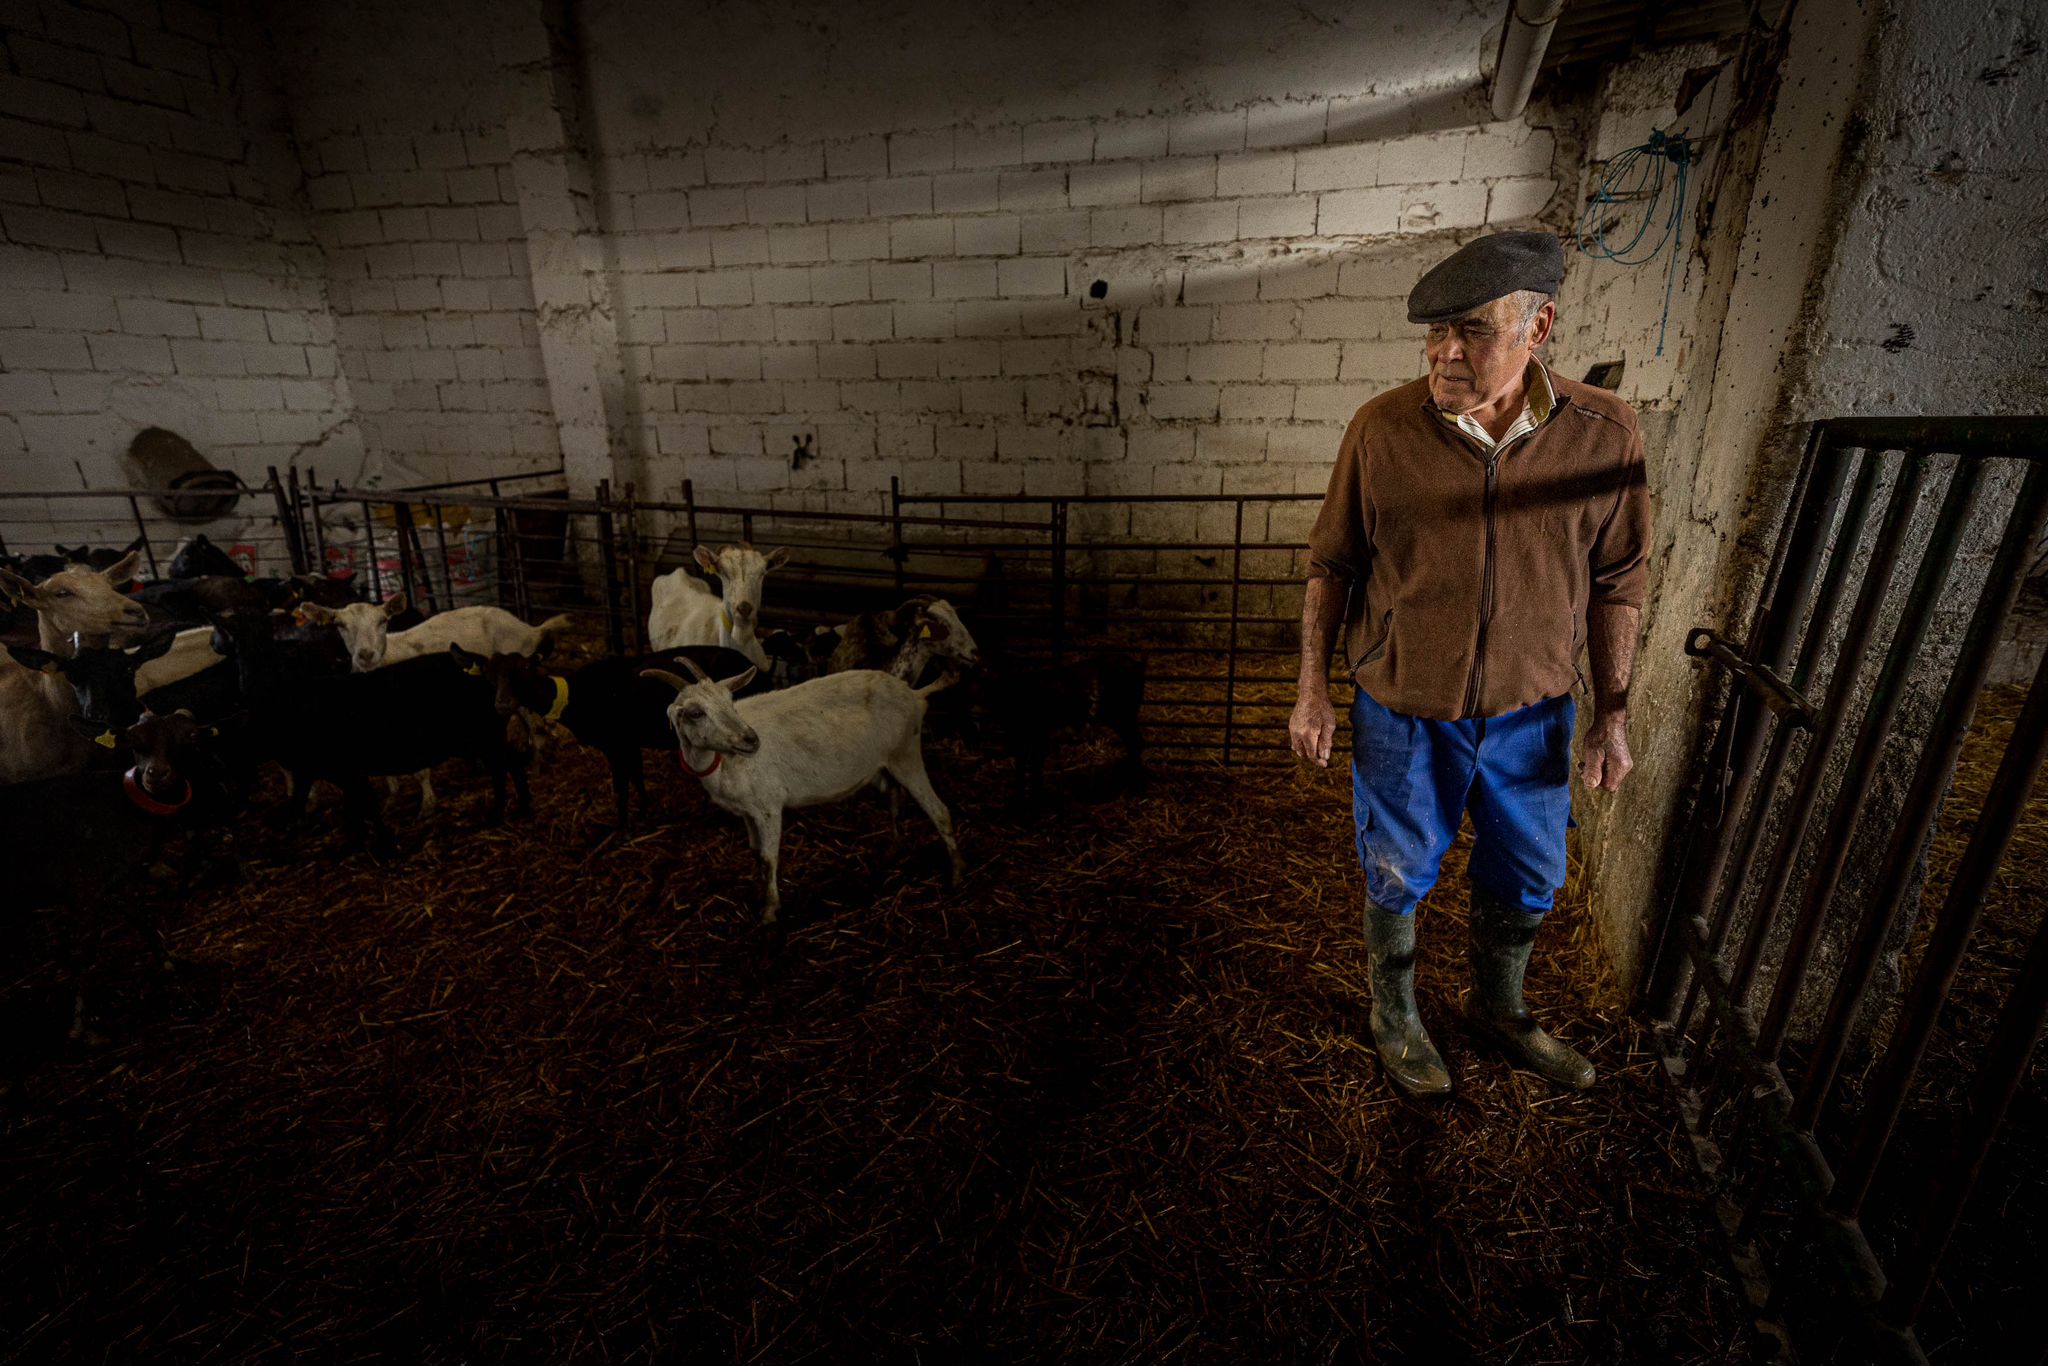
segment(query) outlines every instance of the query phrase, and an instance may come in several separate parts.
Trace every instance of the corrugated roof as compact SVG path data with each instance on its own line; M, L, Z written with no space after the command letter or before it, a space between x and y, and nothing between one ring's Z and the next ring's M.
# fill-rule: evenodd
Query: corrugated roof
M1714 41L1739 37L1749 20L1750 0L1695 0L1691 3L1651 0L1568 0L1543 61L1545 72L1614 64L1643 49L1691 41ZM1763 0L1758 7L1758 22L1766 27L1774 26L1790 0Z

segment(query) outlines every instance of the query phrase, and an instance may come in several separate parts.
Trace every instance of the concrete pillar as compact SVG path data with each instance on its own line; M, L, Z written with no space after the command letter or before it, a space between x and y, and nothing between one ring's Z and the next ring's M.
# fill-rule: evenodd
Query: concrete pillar
M509 20L494 38L510 98L507 128L517 204L525 231L541 352L568 482L573 493L589 494L601 480L618 481L625 385L611 279L595 205L589 159L582 139L580 62L573 23L566 0L540 0L521 21Z
M1597 301L1582 290L1586 277L1646 288L1604 300L1597 345L1633 338L1624 396L1645 403L1651 483L1658 501L1652 587L1631 693L1631 744L1638 767L1621 794L1578 794L1581 848L1602 941L1624 981L1635 982L1655 910L1669 896L1670 836L1680 825L1697 768L1701 717L1709 675L1683 653L1684 636L1693 626L1739 624L1756 596L1809 417L1829 415L1798 410L1788 390L1811 336L1810 285L1826 267L1842 211L1843 109L1855 107L1873 18L1852 0L1818 0L1795 12L1775 97L1737 104L1697 193L1713 207L1703 236L1682 265L1697 302L1674 306L1679 342L1662 359L1644 355L1662 309L1662 264L1645 282L1618 268L1575 262L1575 301L1582 310ZM1733 87L1747 92L1758 72L1736 72ZM1587 348L1576 363L1605 358Z

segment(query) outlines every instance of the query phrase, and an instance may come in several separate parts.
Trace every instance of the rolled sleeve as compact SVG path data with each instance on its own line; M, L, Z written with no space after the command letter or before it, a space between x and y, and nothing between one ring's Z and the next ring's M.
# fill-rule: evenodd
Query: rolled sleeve
M1620 471L1620 483L1613 505L1596 538L1589 557L1591 580L1589 604L1642 607L1647 595L1647 564L1652 524L1652 515L1641 436L1637 431L1631 441Z
M1320 511L1308 537L1308 577L1355 581L1364 579L1370 566L1371 554L1360 422L1355 418L1345 432Z

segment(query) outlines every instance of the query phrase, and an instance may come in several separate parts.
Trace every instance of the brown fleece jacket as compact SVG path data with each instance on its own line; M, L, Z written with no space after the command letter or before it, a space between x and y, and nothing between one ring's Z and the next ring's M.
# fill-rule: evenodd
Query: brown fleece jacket
M1347 662L1359 686L1392 711L1437 720L1495 716L1565 693L1582 679L1577 666L1590 604L1641 605L1645 599L1651 516L1641 439L1633 411L1611 393L1550 374L1556 402L1547 420L1492 459L1438 415L1423 378L1379 395L1361 407L1347 427L1310 542L1310 576L1343 579L1350 587L1344 637Z

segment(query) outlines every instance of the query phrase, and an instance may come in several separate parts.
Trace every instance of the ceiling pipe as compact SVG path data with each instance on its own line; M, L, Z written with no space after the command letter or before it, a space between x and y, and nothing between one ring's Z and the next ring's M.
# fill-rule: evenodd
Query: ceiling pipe
M1564 8L1565 0L1510 0L1510 12L1504 33L1491 95L1491 111L1495 121L1518 118L1526 107L1553 32Z

